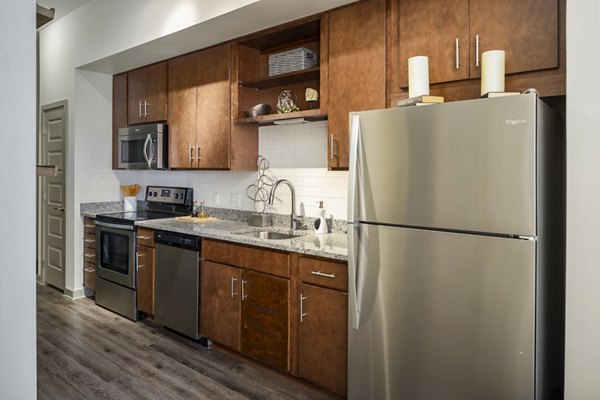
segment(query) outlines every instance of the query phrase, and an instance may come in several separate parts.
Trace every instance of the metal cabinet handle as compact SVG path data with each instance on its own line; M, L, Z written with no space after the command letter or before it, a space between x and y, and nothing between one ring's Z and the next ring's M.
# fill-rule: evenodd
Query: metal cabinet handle
M93 224L84 224L84 227L89 228L95 228L95 225Z
M89 243L95 242L95 239L84 239L84 242Z
M335 277L335 275L333 274L324 273L319 271L311 271L311 274L323 277L331 278L334 279Z
M479 40L479 36L480 35L476 34L475 39L475 43L476 61L476 67L479 67L480 62L479 59L479 44L480 44Z
M460 45L459 40L457 37L455 40L455 68L458 69L460 68Z
M91 258L92 257L96 255L92 253L84 253L83 256L87 258Z
M197 148L197 158L196 158L199 162L201 159L201 146L198 145L198 143L196 144Z
M335 141L334 136L332 133L330 136L330 159L333 160L337 155L337 153L335 151Z
M54 207L55 210L64 212L65 211L65 207L61 206L62 207Z
M194 157L194 146L193 146L190 144L188 144L189 160L190 162L195 160Z
M304 297L301 293L299 298L300 300L300 322L303 322L304 317L308 314L304 313L304 309L303 302L307 297Z
M139 104L139 118L142 118L143 114L142 116L142 101L140 101Z
M147 117L151 114L148 113L148 106L152 104L148 103L150 102L144 101L144 117L148 118Z
M231 277L231 298L233 299L237 292L234 291L234 282L238 280L237 279L233 277Z
M136 237L139 241L140 239L143 240L148 240L152 238L149 236L136 236Z
M91 272L95 272L95 269L91 269L83 268L83 271L86 272L90 273Z
M247 282L247 281L242 279L241 284L241 298L243 302L247 297L247 294L245 292L245 285Z

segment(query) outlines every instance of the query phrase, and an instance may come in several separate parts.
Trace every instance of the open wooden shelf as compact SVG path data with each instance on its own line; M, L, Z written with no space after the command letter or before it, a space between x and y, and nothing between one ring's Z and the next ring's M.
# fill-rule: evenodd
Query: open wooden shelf
M237 124L249 123L264 124L272 124L276 121L300 118L304 118L308 121L324 120L327 119L327 115L322 113L320 109L314 109L312 110L305 110L294 112L278 114L270 114L253 117L237 118L236 121Z
M318 66L313 68L267 77L257 79L250 81L245 81L238 83L242 86L257 89L266 89L280 86L284 86L319 79L320 69Z

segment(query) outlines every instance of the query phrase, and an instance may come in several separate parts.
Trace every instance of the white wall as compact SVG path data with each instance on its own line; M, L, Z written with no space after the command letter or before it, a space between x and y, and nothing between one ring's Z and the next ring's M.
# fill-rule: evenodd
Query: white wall
M206 0L93 0L40 31L40 106L62 100L68 100L68 141L66 217L67 226L66 271L66 291L82 294L81 249L82 226L79 211L80 202L119 200L118 185L125 180L133 179L126 173L115 173L111 168L112 73L139 66L213 44L254 31L316 13L350 2L350 0L305 0L300 2L289 0L236 0L221 2ZM230 175L223 173L192 175L166 172L160 175L139 173L140 182L155 183L162 178L171 177L167 182L191 182L193 186L198 184L199 192L211 193L220 191L220 182L229 181L232 185L251 181L251 175ZM211 189L210 180L216 176L223 176L215 181L218 189ZM230 196L220 196L224 206L232 201Z
M597 0L567 1L567 201L567 311L566 334L566 388L565 399L570 400L595 400L600 398L600 289L600 100L598 96L600 91L600 4Z
M3 131L0 137L0 168L3 186L9 195L1 197L0 218L3 228L0 232L0 399L35 399L36 395L35 249L35 75L35 2L31 0L0 0L0 87L2 91L0 98Z

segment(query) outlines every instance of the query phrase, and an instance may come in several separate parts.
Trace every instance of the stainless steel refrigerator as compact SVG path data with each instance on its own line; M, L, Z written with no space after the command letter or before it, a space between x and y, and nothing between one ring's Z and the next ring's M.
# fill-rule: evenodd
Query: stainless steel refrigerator
M562 399L564 352L565 179L564 132L562 119L534 93L522 95L355 113L351 115L351 147L349 175L348 230L349 273L348 399L470 400Z

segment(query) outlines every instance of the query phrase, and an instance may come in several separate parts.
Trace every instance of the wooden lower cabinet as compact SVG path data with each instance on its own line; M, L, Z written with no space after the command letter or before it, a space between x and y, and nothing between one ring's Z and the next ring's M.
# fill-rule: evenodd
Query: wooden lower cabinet
M298 287L299 296L301 304L298 328L298 376L326 389L341 395L346 395L347 379L347 351L348 297L347 293L334 290L301 283Z
M96 249L95 226L95 219L89 217L85 217L84 220L83 254L83 287L88 289L95 290L96 282Z
M241 310L241 353L282 370L289 370L288 343L289 331L288 327L289 293L289 280L265 274L243 269L241 287L242 303Z
M136 297L137 295L137 309L151 317L154 317L154 299L155 277L155 259L154 236L153 230L139 228L137 234L137 286Z
M345 396L347 383L347 330L348 322L347 263L326 259L206 239L203 242L203 259L201 269L200 335L261 362L289 373L339 395Z
M236 351L240 351L240 292L241 272L239 268L203 260L201 268L200 334Z

